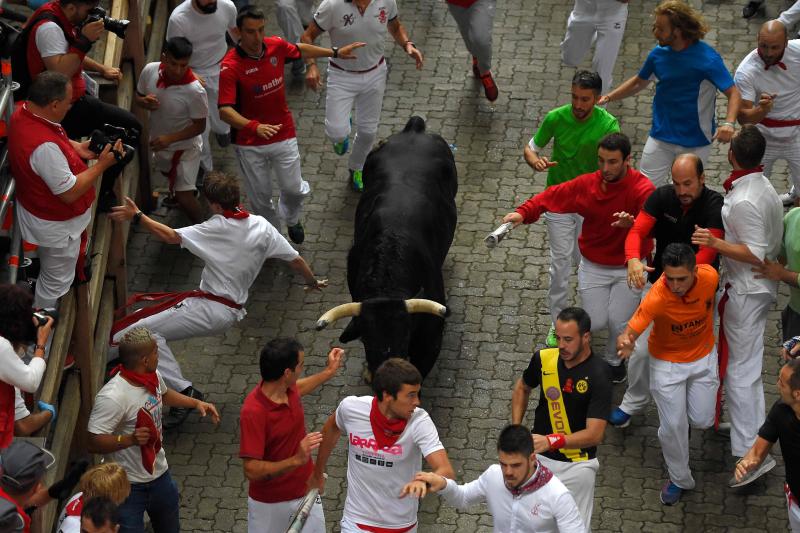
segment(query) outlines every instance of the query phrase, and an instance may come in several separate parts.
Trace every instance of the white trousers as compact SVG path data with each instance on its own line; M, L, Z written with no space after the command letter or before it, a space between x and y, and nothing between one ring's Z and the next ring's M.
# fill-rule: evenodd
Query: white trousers
M720 372L725 390L725 398L731 422L730 438L732 454L737 457L743 457L756 440L758 430L765 420L765 402L762 378L762 369L764 346L763 337L768 312L774 301L774 297L771 293L749 294L739 294L729 287L727 294L729 298L722 309L720 338L724 334L727 346L721 346L720 359L724 368Z
M625 30L628 12L627 4L620 4L620 9L615 17L597 20L575 15L574 11L570 14L564 39L561 43L562 62L571 67L576 67L581 64L586 53L591 47L594 41L595 50L592 62L592 70L598 73L602 79L603 86L601 94L606 94L612 89L613 71Z
M595 481L597 472L599 468L599 462L597 458L579 462L567 462L554 460L542 455L537 455L537 460L551 471L571 492L585 524L587 532L591 531L591 519L593 511Z
M275 0L275 10L277 22L283 33L287 41L291 43L298 43L305 27L312 21L313 0Z
M304 198L310 193L310 185L301 177L301 161L296 138L275 143L261 146L235 146L239 167L244 179L245 188L252 210L257 214L263 216L279 231L281 219L289 226L297 224L302 214ZM277 212L274 206L272 176L273 172L277 179L280 195Z
M244 316L244 311L234 309L224 304L201 298L188 298L174 307L142 319L117 333L112 340L116 343L130 329L136 327L144 327L151 331L157 343L159 360L158 369L168 387L179 392L193 384L183 376L179 364L166 342L196 337L213 336L223 333Z
M221 134L230 134L230 126L221 119L219 115L218 105L219 91L219 72L213 75L205 73L200 74L204 79L206 83L205 87L209 104L208 117L206 124L206 128L202 135L203 142L201 164L206 171L213 171L212 149L209 140L210 133Z
M711 148L711 144L699 147L687 147L658 140L648 136L647 140L643 148L639 170L651 180L656 188L667 183L671 172L671 167L676 156L683 153L694 153L700 158L706 167Z
M291 518L295 514L302 502L303 498L283 502L269 503L260 502L248 497L248 533L284 533L289 527ZM321 498L318 496L302 529L302 533L325 533L325 521Z
M340 528L341 533L365 533L365 531L357 526L356 523L349 519L343 517L340 523L341 530ZM414 526L412 529L408 530L408 533L417 533L418 530L418 526Z
M658 436L660 441L670 480L680 488L690 490L696 486L689 467L689 426L701 429L709 428L714 424L716 401L716 393L719 386L717 353L715 347L708 355L696 361L685 363L675 363L653 357L650 362L650 380L651 392L656 404L659 415L659 422Z
M619 408L627 414L631 415L639 413L646 408L650 398L650 389L649 368L650 356L648 344L653 325L652 322L637 339L635 343L633 352L628 360L627 373L627 388ZM653 285L648 281L643 288L641 297L642 301Z
M351 130L350 121L351 110L355 107L354 123L356 131L348 164L350 170L362 170L367 156L371 150L377 134L386 83L387 67L385 61L375 69L365 73L353 73L329 66L327 83L325 129L326 135L336 144L349 136Z
M762 159L762 164L764 168L763 174L769 179L775 162L782 159L787 163L789 174L789 181L791 188L795 191L800 191L800 138L794 138L786 142L779 142L767 141L765 153Z
M800 507L796 499L790 491L788 484L784 484L784 489L787 505L788 516L790 529L792 533L800 533Z
M470 54L477 58L479 70L483 73L490 71L492 59L492 30L496 7L496 0L478 0L468 8L461 7L454 4L447 4L449 10L459 29L461 35Z
M563 214L546 212L544 216L546 224L550 249L550 266L549 270L550 282L548 293L552 323L555 324L557 315L568 306L569 279L571 275L573 265L581 262L581 256L577 242L584 218L576 214Z
M36 284L33 306L37 308L55 308L58 299L67 293L75 277L76 266L80 251L80 237L68 238L65 246L56 248L39 246L37 252L40 263L40 272Z
M195 148L184 150L177 164L173 164L174 150L162 150L154 153L152 158L154 167L169 184L169 175L173 170L173 165L175 174L173 192L180 192L196 190L196 182L197 174L201 164L201 151Z
M578 293L580 294L583 308L590 315L593 332L608 329L608 340L603 358L612 366L619 366L622 362L617 355L616 340L625 328L629 319L638 306L641 298L641 289L630 289L627 284L627 269L623 267L608 267L591 262L584 257L581 262L578 269Z

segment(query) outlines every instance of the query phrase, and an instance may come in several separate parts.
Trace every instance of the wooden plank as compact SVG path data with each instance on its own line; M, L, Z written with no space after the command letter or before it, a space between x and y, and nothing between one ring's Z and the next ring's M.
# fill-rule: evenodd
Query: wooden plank
M166 30L169 16L167 2L158 2L155 8L152 27L150 33L147 49L147 54L146 59L147 63L158 61L160 57L164 40L166 36Z
M94 331L98 317L98 313L104 278L106 273L110 247L110 242L112 234L112 225L111 221L108 217L104 216L97 220L93 239L92 254L91 262L92 266L92 278L89 284L89 302L90 332Z
M116 66L120 64L124 43L121 39L111 32L105 32L107 35L107 42L102 62L107 66ZM128 16L128 0L114 0L110 11L108 15L116 19L126 19ZM141 33L137 36L141 39Z
M79 373L81 386L80 391L81 395L79 419L85 428L87 424L94 395L91 379L93 368L99 364L93 356L93 331L91 327L92 319L89 298L89 284L81 284L75 289L76 299L76 317L73 335L73 343L72 350ZM76 435L76 442L79 449L87 449L88 445L85 432L81 432Z
M94 366L92 378L93 391L98 391L102 386L104 382L107 357L109 346L109 336L114 320L113 314L116 307L114 297L115 286L114 281L106 279L103 285L101 304L95 333L93 354L97 364Z
M66 356L69 349L76 316L75 290L73 287L66 295L61 298L59 306L59 322L55 329L48 359L47 367L40 388L39 398L47 403L53 404L57 398L63 372L63 367ZM43 436L39 432L37 435Z

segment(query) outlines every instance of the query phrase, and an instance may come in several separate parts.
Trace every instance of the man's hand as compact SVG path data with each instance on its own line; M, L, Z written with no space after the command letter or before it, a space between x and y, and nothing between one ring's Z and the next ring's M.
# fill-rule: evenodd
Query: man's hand
M546 452L550 450L550 443L546 435L534 434L532 435L534 446L534 452L538 454Z
M149 110L153 111L158 109L160 105L160 102L155 94L149 94L140 98L139 102L141 106Z
M515 228L516 227L523 222L523 217L520 213L516 212L511 212L504 216L502 220L503 223L512 222Z
M653 272L655 269L646 265L638 258L631 258L627 264L628 277L627 279L629 287L638 289L642 289L646 283L647 279L647 275L646 272Z
M711 248L715 248L716 243L718 239L706 228L701 228L695 224L695 230L691 238L692 244L700 246L706 246Z
M100 74L107 80L118 81L122 79L122 71L118 68L114 67L110 67L103 65L103 69Z
M434 493L443 490L447 485L447 479L440 475L430 472L418 472L415 476L414 481L420 481L426 483L429 491Z
M100 38L102 34L105 30L104 26L104 22L101 20L97 20L99 21L92 22L83 26L81 32L88 40L94 43Z
M133 443L130 445L137 445L141 446L146 445L149 441L151 436L150 429L145 427L135 428L132 438Z
M324 287L325 289L328 285L328 279L315 279L311 282L306 283L304 290L307 292L313 291L317 291L321 292Z
M610 97L607 95L602 95L598 100L597 105L602 106L606 105L611 102L610 101Z
M103 170L107 169L116 164L117 160L114 152L120 153L124 153L124 148L120 139L118 139L112 148L111 144L107 144L102 151L97 157L96 165L100 165Z
M311 452L319 447L323 439L322 432L310 432L302 439L299 445L298 450L295 455L295 457L300 466L306 464L311 456Z
M54 324L54 319L50 316L46 316L46 323L42 326L40 326L36 317L32 317L33 322L36 329L37 344L44 346L48 340Z
M166 135L161 135L155 138L150 141L150 145L151 149L155 152L167 149L172 143L170 135L164 134Z
M72 145L75 150L82 159L87 160L92 160L97 158L99 155L93 152L88 148L91 141L88 140L81 143L79 143L72 141Z
M423 66L423 57L420 51L416 48L414 44L408 42L404 47L405 52L416 61L416 69L421 70Z
M113 221L120 222L131 220L138 211L139 213L139 208L131 198L126 196L124 200L125 201L125 205L116 206L112 207L112 212L108 215Z
M744 457L736 463L735 470L734 474L737 482L742 480L748 473L758 467L760 463L754 459L749 459L746 457Z
M629 358L633 351L635 344L635 340L633 335L627 335L627 337L624 332L617 337L617 354L622 360Z
M785 347L782 347L781 352L781 356L783 361L788 361L797 358L800 353L800 341L791 348L791 351L787 351Z
M330 375L335 375L342 363L345 354L345 350L339 347L335 347L331 349L328 355L326 370L327 370L332 374Z
M264 139L268 139L275 135L282 128L282 124L273 125L267 124L259 124L256 129L256 134L260 137Z
M338 51L338 55L337 59L355 59L358 57L352 52L356 49L367 45L363 42L354 42L342 47Z
M551 167L555 166L559 163L556 161L551 161L546 157L539 157L539 159L533 164L533 168L537 171L544 171Z
M198 401L197 405L195 407L199 414L200 414L201 418L210 415L212 423L218 424L220 420L220 416L215 406L211 403L202 401Z
M712 140L716 140L722 143L729 143L734 135L734 127L729 124L724 124L717 128Z
M315 62L307 65L306 73L305 77L306 81L306 85L312 90L317 91L322 87L322 83L319 70Z
M761 265L752 267L750 271L756 273L755 278L758 279L767 279L775 281L782 281L782 275L786 270L784 266L780 263L764 258Z
M774 98L778 95L776 94L761 93L757 106L758 107L763 110L766 115L772 110L774 103Z
M314 488L318 489L320 495L324 494L325 483L327 479L327 474L317 474L316 469L308 479L306 483L306 493Z
M633 215L623 211L614 213L612 215L618 219L610 224L613 227L626 229L632 227L635 218Z
M426 481L417 480L415 479L408 483L402 488L398 498L402 498L409 496L419 499L421 499L425 497L428 491L428 487Z

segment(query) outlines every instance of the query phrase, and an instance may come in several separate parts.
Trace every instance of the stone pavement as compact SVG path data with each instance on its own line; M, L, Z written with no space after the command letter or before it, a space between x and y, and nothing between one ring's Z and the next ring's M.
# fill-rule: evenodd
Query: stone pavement
M522 159L522 149L545 111L569 101L569 81L574 70L562 66L558 49L571 3L565 0L499 1L494 29L496 77L501 97L490 107L471 76L468 55L442 0L400 1L400 18L427 59L422 73L395 46L387 46L391 68L379 137L385 137L400 128L413 113L427 118L429 128L454 144L459 173L459 226L444 269L450 315L440 359L424 385L424 407L431 413L461 481L470 481L496 459L496 434L509 420L511 387L529 360L532 345L543 341L549 322L546 300L548 247L542 222L518 230L491 253L481 242L503 214L544 186L544 174L533 175ZM288 96L296 120L304 173L313 188L304 219L308 238L300 250L318 275L331 279L323 294L305 294L300 281L282 264L268 263L251 291L246 318L220 338L191 340L172 344L187 375L221 409L222 423L216 428L195 418L166 437L167 456L182 493L182 523L184 531L246 532L246 487L238 452L238 413L245 394L258 382L257 354L264 342L278 335L297 336L306 346L307 374L320 370L344 323L317 334L313 322L329 307L348 301L345 257L352 239L352 220L358 196L346 187L346 161L333 154L323 132L324 96L293 85ZM781 466L748 488L736 490L726 488L733 464L727 438L708 431L691 432L692 466L698 484L676 507L661 506L658 493L665 476L658 440L656 411L652 404L645 416L637 416L627 430L608 429L601 451L593 524L595 531L774 531L787 528ZM157 242L137 229L129 245L131 291L196 288L202 265L187 252ZM754 45L759 22L740 19L740 2L698 1L713 28L707 39L722 54L731 70ZM361 378L363 351L359 343L350 343L344 371L305 401L308 429L318 429L344 395L369 393ZM653 43L649 30L654 1L631 2L626 36L617 66L615 83L634 75ZM460 532L491 531L491 519L482 505L460 513L429 496L420 508L420 531ZM638 157L650 123L651 89L608 109L621 118L622 130L634 138L634 156ZM330 531L337 530L345 493L344 439L331 459L324 503ZM768 407L775 398L779 311L786 303L785 286L768 325L764 376ZM716 189L729 171L725 147L715 147L706 179ZM220 169L237 172L231 149L215 151ZM271 33L279 31L273 19L273 2L262 0ZM785 167L779 165L778 192L786 191ZM173 211L165 220L176 227L187 222ZM620 385L614 392L618 402L624 390Z

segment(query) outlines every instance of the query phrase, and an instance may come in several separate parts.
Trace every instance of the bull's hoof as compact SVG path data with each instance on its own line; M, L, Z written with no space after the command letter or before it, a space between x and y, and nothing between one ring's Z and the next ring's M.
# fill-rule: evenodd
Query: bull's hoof
M369 385L372 383L373 377L373 373L368 369L370 368L365 367L362 373L362 377L365 383Z

